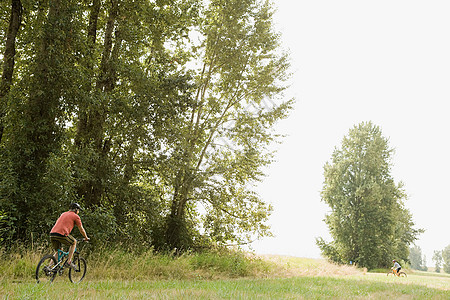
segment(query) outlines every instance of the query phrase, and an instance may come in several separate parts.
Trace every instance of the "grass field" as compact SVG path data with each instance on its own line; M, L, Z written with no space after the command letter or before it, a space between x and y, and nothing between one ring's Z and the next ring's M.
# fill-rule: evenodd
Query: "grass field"
M411 275L407 278L401 278L388 277L383 274L372 274L368 273L359 275L317 276L305 276L285 278L257 279L195 280L153 280L123 281L115 280L95 281L87 280L77 285L70 284L66 278L57 278L53 284L39 285L30 280L22 281L2 281L0 289L0 295L6 299L359 299L385 299L389 298L412 299L450 299L450 278L442 278Z
M177 259L174 263L151 257L155 265L149 267L154 273L156 264L164 264L172 271L166 271L164 276L152 276L150 271L146 271L146 264L141 263L150 261L139 257L131 262L119 254L124 260L129 262L128 268L118 261L117 257L113 259L115 263L108 264L102 261L102 266L96 266L97 261L93 258L89 260L90 271L82 283L75 285L70 283L66 274L56 278L54 284L36 284L32 277L34 259L23 257L14 261L14 268L24 260L18 271L0 277L0 299L7 299L385 299L389 298L410 299L450 299L450 275L433 273L408 271L408 278L399 278L380 273L369 273L363 270L347 266L337 266L322 260L275 256L267 256L249 259L257 264L250 266L242 267L239 274L234 271L226 274L221 268L230 269L232 264L242 264L242 261L235 257L230 262L229 258L215 259L209 256L199 258L194 256ZM119 271L124 267L137 275L129 277L131 273ZM0 271L6 272L4 260L0 265ZM170 273L179 271L178 277ZM162 272L163 267L156 272Z

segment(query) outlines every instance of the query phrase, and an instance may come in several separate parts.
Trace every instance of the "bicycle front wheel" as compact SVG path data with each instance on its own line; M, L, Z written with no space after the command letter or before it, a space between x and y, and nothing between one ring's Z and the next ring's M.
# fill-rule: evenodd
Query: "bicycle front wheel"
M69 270L69 278L72 283L77 283L81 282L84 278L86 274L87 268L87 264L85 259L81 257L77 256L75 256L73 262L76 267L75 269L71 268Z
M56 276L57 272L55 268L56 264L57 264L56 260L54 256L50 254L47 254L40 260L37 266L35 276L37 283L41 283L52 282Z

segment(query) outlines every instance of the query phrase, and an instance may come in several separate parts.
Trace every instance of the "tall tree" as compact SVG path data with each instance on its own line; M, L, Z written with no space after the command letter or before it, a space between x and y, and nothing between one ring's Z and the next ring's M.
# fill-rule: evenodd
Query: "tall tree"
M26 2L25 12L36 9L33 13L28 13L20 42L22 49L21 60L17 62L21 73L17 80L11 87L10 94L14 96L14 101L9 102L8 131L4 131L3 140L7 136L5 147L8 157L8 166L10 173L5 178L10 176L15 178L8 180L8 188L2 189L2 196L9 200L9 211L16 220L16 236L27 236L29 231L41 231L46 225L47 220L42 219L42 213L48 212L58 195L52 194L58 183L48 181L53 160L61 149L62 139L66 118L66 114L61 108L65 106L65 99L71 97L73 80L76 75L77 42L76 29L78 17L76 13L77 2L52 0L47 2L34 3ZM29 211L35 211L36 221L29 218Z
M442 255L442 251L435 250L433 254L432 260L434 261L435 265L435 272L440 273L442 262L443 260Z
M410 248L410 251L409 260L411 264L411 268L414 269L422 271L427 271L426 261L426 257L422 255L422 251L420 247L416 245L414 245L414 246Z
M406 197L403 185L395 183L391 173L393 149L389 147L388 140L383 136L379 127L369 122L363 122L357 126L353 127L343 139L341 148L336 148L333 153L331 161L324 166L324 185L321 193L323 201L330 206L331 212L326 216L325 221L329 228L333 241L327 243L321 238L317 238L317 244L325 256L337 262L345 263L351 260L364 267L373 268L387 265L394 258L406 261L408 257L408 247L416 238L420 231L413 228L412 216L403 204Z
M196 87L193 104L188 115L174 123L174 150L171 156L169 174L163 173L165 178L170 178L171 191L170 206L163 235L169 248L187 248L192 245L194 232L201 229L209 238L218 243L235 242L241 243L250 240L252 235L268 235L268 228L264 223L272 207L263 202L251 189L251 183L257 181L262 174L261 168L270 162L270 155L265 147L275 138L271 129L276 121L286 117L291 105L290 101L269 105L264 104L273 103L284 89L283 82L287 77L288 57L279 51L279 36L272 30L272 10L269 3L252 0L229 1L221 0L209 2L200 31L202 42L193 49L199 66L195 79ZM204 223L198 227L198 216L200 206Z
M450 245L447 246L447 248L446 246L442 252L443 266L444 273L445 272L450 274Z

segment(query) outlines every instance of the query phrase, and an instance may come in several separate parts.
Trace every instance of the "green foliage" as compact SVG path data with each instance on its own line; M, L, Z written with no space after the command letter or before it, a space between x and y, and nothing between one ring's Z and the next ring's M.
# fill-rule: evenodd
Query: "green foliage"
M425 256L422 256L422 251L420 247L416 245L414 245L414 246L410 248L410 253L409 258L410 264L412 269L415 269L421 271L427 271L426 261Z
M331 261L333 262L342 264L347 263L338 250L335 243L331 242L327 243L323 238L316 238L316 243L319 248L320 249L323 256L327 258Z
M332 212L326 216L325 221L329 228L333 241L327 244L322 238L317 240L318 245L324 255L334 261L344 263L352 261L360 266L369 268L382 267L387 267L394 258L407 261L408 255L408 245L413 242L421 231L414 229L409 211L405 208L403 202L407 197L402 184L395 184L391 174L391 156L394 150L389 147L387 139L383 137L380 128L369 122L360 124L350 130L348 135L344 137L341 148L336 148L333 153L331 163L327 163L324 168L324 174L325 180L322 192L322 200L330 206Z
M81 219L82 217L83 227L89 229L89 236L93 239L89 242L96 246L100 246L106 243L113 243L115 244L118 237L118 226L117 221L111 209L107 209L100 207L98 207L92 210L89 209L83 210L80 214ZM74 236L77 236L77 230L76 228L74 231ZM81 238L81 234L78 233L78 237Z
M216 244L241 244L271 233L266 223L272 209L254 193L254 185L263 175L262 168L271 162L272 156L267 146L278 138L271 128L277 121L287 117L292 101L282 100L283 83L288 77L288 56L280 51L279 34L273 31L272 20L273 10L268 2L256 0L234 1L98 1L53 0L36 3L31 1L11 1L0 4L0 57L4 67L7 43L14 42L15 49L10 81L1 78L0 113L0 209L2 213L0 224L0 243L10 247L15 240L27 242L31 236L45 241L56 219L72 201L80 202L85 209L81 215L88 234L93 237L92 248L104 243L116 242L126 247L169 249L201 249ZM12 4L20 6L22 22L17 34L5 41Z
M443 267L444 272L449 273L450 275L450 245L449 245L442 251Z
M5 244L10 245L12 242L12 238L14 235L14 231L15 218L13 217L8 216L7 212L1 211L0 212L0 244Z

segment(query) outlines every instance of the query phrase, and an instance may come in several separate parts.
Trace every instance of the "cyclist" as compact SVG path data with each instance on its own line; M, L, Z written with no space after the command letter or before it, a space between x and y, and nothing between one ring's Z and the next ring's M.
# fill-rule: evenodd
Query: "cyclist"
M395 275L399 276L399 271L400 273L401 268L400 264L394 259L392 262L394 263L394 265L392 269L393 269Z
M56 250L60 249L62 244L69 246L69 252L67 261L65 266L69 266L75 269L75 266L72 262L73 255L76 248L76 240L73 236L69 235L76 224L80 232L83 236L85 241L88 241L89 239L82 225L81 219L78 214L81 209L80 205L77 203L72 203L70 206L70 210L61 214L61 215L56 222L50 233L50 240L54 249ZM57 258L57 252L53 255Z

